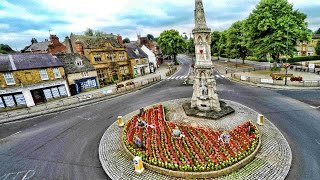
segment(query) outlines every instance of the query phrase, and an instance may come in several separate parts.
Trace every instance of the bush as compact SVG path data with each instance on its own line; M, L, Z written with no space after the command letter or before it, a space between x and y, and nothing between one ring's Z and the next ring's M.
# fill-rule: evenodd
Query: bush
M245 58L248 60L260 62L267 62L267 59L265 58L258 58L253 56L249 56Z

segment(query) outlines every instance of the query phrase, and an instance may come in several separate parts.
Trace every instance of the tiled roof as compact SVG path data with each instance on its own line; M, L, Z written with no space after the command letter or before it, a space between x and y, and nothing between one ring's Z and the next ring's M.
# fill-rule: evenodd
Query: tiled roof
M88 59L84 56L80 56L79 54L74 53L72 54L60 54L56 55L60 61L61 60L64 64L64 66L66 74L71 74L75 73L91 71L95 70L95 69L90 63ZM76 65L76 61L77 59L81 59L83 63L83 66L78 66Z
M127 54L128 53L129 58L148 58L148 56L137 44L133 43L127 43L123 45L126 47ZM139 53L138 54L136 53L137 49Z
M21 70L28 69L35 69L51 67L59 67L63 66L63 64L57 57L47 54L9 54L5 55L0 55L0 71L4 72L7 71Z
M26 52L39 51L47 51L48 47L48 45L52 42L48 41L44 41L44 42L35 43L30 46L26 51Z
M103 37L90 36L78 35L74 35L75 39L76 39L82 42L85 49L86 48L96 48L105 47L106 43L110 43L113 47L120 48L121 46L117 41L115 38L109 37Z

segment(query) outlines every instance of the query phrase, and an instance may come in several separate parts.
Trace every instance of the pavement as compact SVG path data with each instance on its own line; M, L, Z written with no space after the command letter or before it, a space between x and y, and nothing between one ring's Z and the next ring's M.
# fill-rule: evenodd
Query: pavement
M231 59L231 63L226 63L227 58L220 58L220 60L214 60L213 63L215 67L219 74L224 76L228 78L233 81L247 85L260 87L274 89L294 90L298 90L305 89L305 90L320 89L320 85L318 85L320 82L320 75L310 72L304 72L288 69L288 74L292 74L296 77L300 76L303 77L303 80L306 81L305 86L299 82L295 84L290 82L290 78L288 78L288 86L284 86L284 81L275 81L274 84L264 83L253 83L251 80L250 82L231 77L232 73L237 75L238 77L243 76L249 77L255 81L254 79L262 79L273 80L268 70L259 70L253 71L253 69L268 69L272 65L268 62L260 62L245 60L245 65L242 64L242 60L238 60L237 63L239 67L235 69L235 60ZM307 87L312 85L318 87ZM249 68L252 71L247 72ZM283 69L281 73L285 73ZM227 67L227 72L225 71Z
M233 179L253 180L260 179L285 179L290 169L292 157L292 153L288 143L282 134L267 118L264 126L258 126L262 143L259 151L254 160L249 163L244 167L226 176L219 177L214 179L224 180ZM176 178L156 173L147 169L140 175L134 173L134 166L131 157L127 155L121 144L122 128L118 126L117 122L114 122L105 132L100 142L99 149L99 157L103 168L111 179L172 179L177 180L183 178ZM210 127L216 130L229 130L249 120L255 121L258 115L257 112L247 107L235 102L230 101L226 101L228 105L235 109L235 113L226 117L216 120L210 120L186 116L182 108L182 104L191 101L190 97L183 99L179 99L163 102L159 102L166 108L169 113L167 116L172 117L168 120L175 122L180 122L192 124L201 127ZM134 114L138 114L138 110L123 116L126 123Z
M120 82L117 84L125 84L132 81L137 82L135 89L128 89L122 88L117 91L116 84L111 85L98 89L86 92L81 93L77 95L63 98L46 103L27 108L18 109L0 113L0 123L3 123L35 116L42 115L49 113L61 111L68 109L77 107L82 105L86 105L103 99L116 97L116 96L131 92L134 90L138 90L151 84L157 82L162 79L166 79L166 74L169 70L165 62L158 68L155 73L151 73L146 75L137 77L133 79Z

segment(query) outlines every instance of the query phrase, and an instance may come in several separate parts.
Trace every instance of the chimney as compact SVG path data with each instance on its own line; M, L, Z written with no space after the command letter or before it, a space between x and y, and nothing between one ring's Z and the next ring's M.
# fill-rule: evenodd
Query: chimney
M75 45L77 47L75 47L78 54L82 56L84 55L84 52L82 42L80 40L76 40Z
M121 47L122 45L123 47L123 43L122 36L118 34L117 36L117 40Z
M38 43L36 38L32 38L31 43L31 44Z
M67 49L67 53L74 53L73 47L71 41L71 39L67 36L66 35L64 42L65 45Z
M52 35L51 33L50 38L50 40L54 45L59 44L59 39L56 35Z

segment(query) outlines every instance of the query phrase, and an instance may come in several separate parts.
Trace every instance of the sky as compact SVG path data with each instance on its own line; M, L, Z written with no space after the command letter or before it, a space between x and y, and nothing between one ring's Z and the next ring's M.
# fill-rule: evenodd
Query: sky
M186 33L189 37L194 25L194 0L117 0L115 1L107 0L7 0L0 0L0 43L9 45L15 50L20 50L30 44L32 37L36 38L39 42L49 38L49 33L56 34L62 42L65 36L69 36L71 32L75 34L81 34L88 28L101 31L108 33L119 34L124 38L128 37L132 41L137 40L137 31L143 36L151 33L155 36L159 36L161 32L167 29L175 29L182 33ZM203 0L206 16L208 26L213 30L217 30L221 31L228 28L235 21L245 19L255 7L260 0ZM320 27L320 13L319 15L320 4L320 0L287 0L294 5L294 8L308 15L307 21L310 29L314 31Z

